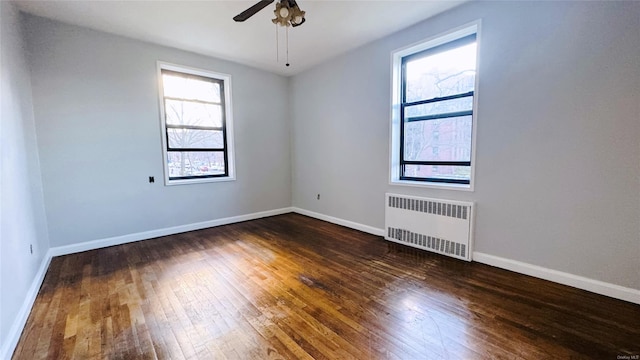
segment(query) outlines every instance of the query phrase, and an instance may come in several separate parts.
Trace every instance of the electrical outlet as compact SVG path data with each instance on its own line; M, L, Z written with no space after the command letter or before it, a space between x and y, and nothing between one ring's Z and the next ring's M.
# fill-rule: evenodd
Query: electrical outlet
M154 183L155 181L154 176L149 176L148 181L149 179L149 183Z
M31 243L30 246L30 253L33 254L33 247Z
M320 194L317 194L317 200L320 200Z

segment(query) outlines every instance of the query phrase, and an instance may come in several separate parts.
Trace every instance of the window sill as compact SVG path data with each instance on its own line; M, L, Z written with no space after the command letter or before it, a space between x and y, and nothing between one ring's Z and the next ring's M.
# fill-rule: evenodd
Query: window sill
M222 182L235 181L235 177L229 177L219 177L209 178L193 179L189 179L173 180L165 179L165 186L184 185L204 183Z
M424 188L430 188L446 190L471 191L474 191L472 185L468 184L459 184L447 183L429 182L415 181L394 179L389 182L390 185L399 186L419 187Z

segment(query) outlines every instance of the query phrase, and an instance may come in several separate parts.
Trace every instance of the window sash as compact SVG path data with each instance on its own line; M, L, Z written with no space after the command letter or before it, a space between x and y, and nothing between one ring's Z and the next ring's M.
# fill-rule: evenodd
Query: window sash
M465 179L442 178L420 177L401 176L400 179L401 180L428 182L440 183L463 184L470 184L470 181Z
M405 117L405 122L411 122L424 121L441 119L448 118L468 116L472 116L474 111L470 110L468 111L460 111L456 112L442 113L430 115L411 117Z
M403 57L402 60L402 65L403 65L410 61L417 60L430 56L434 55L438 53L450 50L470 44L477 41L477 33L472 34L468 35L449 42L426 49Z
M442 178L423 177L405 176L406 165L447 166L471 167L471 161L423 161L405 160L405 124L409 122L425 121L464 116L471 116L473 121L473 109L466 111L439 113L423 116L405 117L405 108L412 106L436 103L461 98L474 96L474 91L465 92L446 96L407 102L407 91L406 66L408 62L437 54L437 53L454 49L475 42L477 34L476 33L412 54L402 57L401 62L401 84L400 119L400 146L399 179L413 181L445 183L462 184L470 184L470 179Z
M224 177L228 176L227 153L223 150L208 149L203 151L212 152L222 152L224 158L225 164L224 173L219 174L197 175L175 176L170 176L169 179L172 180L189 180L196 179L215 178ZM183 151L177 150L172 149L172 150L167 151L167 155L170 153L181 152ZM183 152L192 151L190 150L186 150ZM197 152L196 150L192 152Z
M164 132L165 138L165 146L164 151L168 154L174 152L223 152L224 173L218 174L198 175L176 176L168 176L168 180L184 180L223 177L228 177L229 173L228 152L226 124L226 114L225 93L224 80L211 78L205 76L164 69L160 70L161 75L169 74L168 75L194 79L219 84L220 94L220 102L213 102L187 98L167 96L162 94L165 118L164 122L165 126ZM220 105L222 109L221 114L221 122L222 126L218 127L208 126L167 124L167 100L173 100L205 104ZM222 131L223 144L223 148L180 148L170 147L169 134L168 129L203 130L213 130Z

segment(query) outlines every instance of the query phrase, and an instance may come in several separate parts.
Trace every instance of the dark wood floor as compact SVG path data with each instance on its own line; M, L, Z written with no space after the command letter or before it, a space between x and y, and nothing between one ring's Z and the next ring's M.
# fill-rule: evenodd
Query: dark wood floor
M295 214L289 214L54 258L49 269L13 358L18 359L96 359L293 359L503 359L617 359L624 355L640 355L640 306L480 264L467 263L389 243L378 237Z

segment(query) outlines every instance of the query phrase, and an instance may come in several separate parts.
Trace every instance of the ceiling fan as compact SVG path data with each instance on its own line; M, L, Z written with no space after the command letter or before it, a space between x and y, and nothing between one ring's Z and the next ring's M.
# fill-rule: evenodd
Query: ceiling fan
M302 25L305 21L305 11L300 10L295 0L279 0L274 11L276 18L271 20L274 23L286 27L290 26L295 27ZM234 21L238 22L242 22L246 20L275 1L276 0L262 0L247 9L233 18Z

